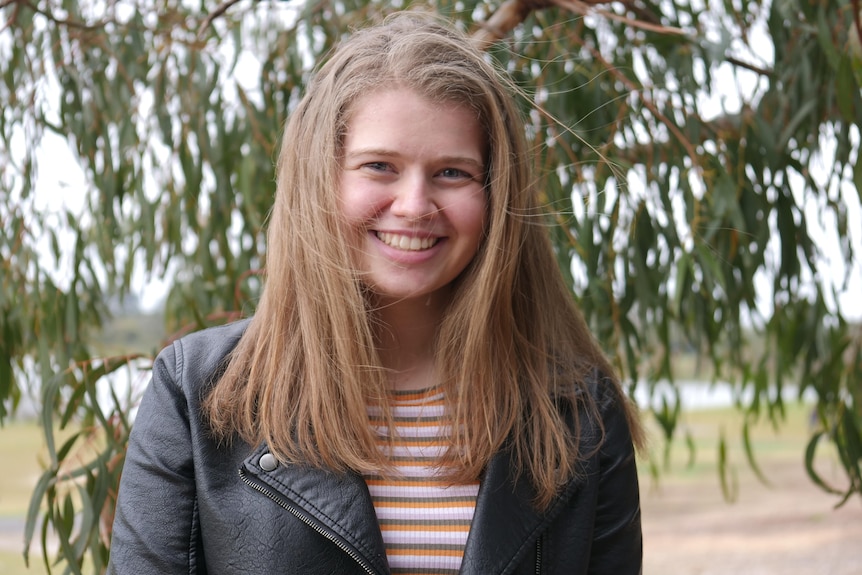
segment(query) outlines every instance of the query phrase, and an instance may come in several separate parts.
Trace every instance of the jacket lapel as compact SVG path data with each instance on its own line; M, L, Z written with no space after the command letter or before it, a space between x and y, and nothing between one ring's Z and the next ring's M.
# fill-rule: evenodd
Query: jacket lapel
M359 475L352 473L335 473L311 467L279 464L273 469L268 470L261 467L261 458L269 452L264 445L245 461L245 470L274 491L275 498L284 506L296 508L302 516L297 517L340 546L346 545L366 563L379 573L389 573L385 549L375 512L365 481Z
M461 575L511 574L533 550L540 535L556 517L578 487L574 481L555 499L545 511L539 512L533 504L537 494L530 482L526 473L522 473L516 478L513 472L516 468L507 449L493 456L482 481L460 571Z

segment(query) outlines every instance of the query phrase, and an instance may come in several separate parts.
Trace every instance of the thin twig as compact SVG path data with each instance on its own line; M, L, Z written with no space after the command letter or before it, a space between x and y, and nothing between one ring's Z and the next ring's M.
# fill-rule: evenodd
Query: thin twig
M726 61L731 64L754 72L760 75L767 76L772 76L772 71L742 61L732 56L726 57Z
M660 111L653 101L635 86L633 82L605 59L595 47L583 45L592 53L594 58L602 63L606 70L627 87L631 91L640 95L641 101L670 131L684 148L695 166L700 166L700 162L697 155L694 147L687 137L683 134L679 127L675 124Z
M610 3L610 0L590 0L586 1L576 0L552 0L552 3L559 7L563 8L582 16L586 16L590 14L597 14L609 20L616 21L631 26L631 27L664 34L675 35L685 35L686 33L683 29L630 18L612 12L601 8L597 8L596 5Z
M241 0L226 0L205 18L197 35L199 40L200 39L215 19L221 16L231 7L239 2Z
M14 22L16 22L20 8L20 4L17 3L17 0L9 0L0 7L5 7L15 2L15 6L10 17L7 20L3 27L0 31L1 32L11 27Z

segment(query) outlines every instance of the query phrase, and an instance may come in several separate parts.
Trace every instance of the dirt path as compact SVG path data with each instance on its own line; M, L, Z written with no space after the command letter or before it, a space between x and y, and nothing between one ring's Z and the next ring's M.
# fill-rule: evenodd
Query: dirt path
M800 461L767 463L762 463L763 470L774 485L771 489L758 482L749 469L739 469L740 489L737 502L729 504L722 499L717 476L711 485L671 477L656 490L647 484L643 488L643 509L645 548L644 575L862 575L862 500L857 496L840 509L834 509L837 500L812 484Z

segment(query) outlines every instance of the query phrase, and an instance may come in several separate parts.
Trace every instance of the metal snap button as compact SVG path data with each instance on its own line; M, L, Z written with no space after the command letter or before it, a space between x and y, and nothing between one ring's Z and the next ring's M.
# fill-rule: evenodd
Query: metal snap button
M261 456L259 463L260 467L265 471L273 471L277 467L278 463L275 457L270 453L266 453Z

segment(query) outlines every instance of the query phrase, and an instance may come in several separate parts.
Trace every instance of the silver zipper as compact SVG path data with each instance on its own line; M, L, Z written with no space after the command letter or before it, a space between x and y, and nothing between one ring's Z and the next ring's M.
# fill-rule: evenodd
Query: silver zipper
M259 492L293 515L299 520L330 541L343 551L355 561L370 575L376 575L377 571L372 567L358 554L330 532L318 526L315 522L308 518L306 514L298 508L288 503L281 498L277 496L270 490L249 479L243 469L239 469L239 473L241 480L252 488Z
M541 575L542 549L542 535L540 535L536 543L536 552L535 575Z

